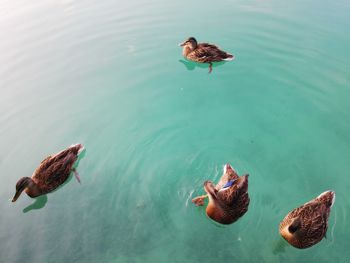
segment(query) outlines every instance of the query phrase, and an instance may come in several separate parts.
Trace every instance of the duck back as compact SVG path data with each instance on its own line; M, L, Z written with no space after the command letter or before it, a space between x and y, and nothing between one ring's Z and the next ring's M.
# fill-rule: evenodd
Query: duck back
M70 147L52 156L49 156L41 162L40 166L37 168L32 177L33 180L37 185L41 191L41 194L45 194L54 190L62 184L67 180L72 170L74 164L77 160L79 154L83 148L82 144L78 144Z

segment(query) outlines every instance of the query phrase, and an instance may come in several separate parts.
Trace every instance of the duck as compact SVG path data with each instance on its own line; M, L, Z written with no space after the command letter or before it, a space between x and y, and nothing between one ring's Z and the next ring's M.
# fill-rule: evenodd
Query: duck
M76 144L70 146L64 150L57 153L49 156L43 160L34 172L31 177L24 177L20 178L16 184L16 191L14 196L11 202L15 202L19 197L23 191L30 197L33 198L49 193L53 191L65 182L69 177L72 172L73 172L78 182L80 183L80 178L78 173L74 167L74 165L77 160L80 153L84 150L84 146L81 144Z
M320 242L326 235L328 225L328 221L331 209L335 201L335 192L330 190L322 193L316 198L289 212L281 222L279 226L279 231L282 237L292 246L301 249L308 248Z
M198 43L194 37L190 37L183 42L178 45L183 47L183 56L187 59L195 62L204 63L209 63L209 74L212 70L212 62L229 61L234 60L234 55L228 53L222 50L215 45L207 43Z
M195 205L200 206L204 205L204 201L207 197L209 200L206 210L207 216L218 223L227 225L233 223L243 216L248 210L250 200L248 192L248 174L239 177L237 173L230 164L225 164L223 174L218 183L215 185L210 181L204 181L204 189L207 194L192 199L192 201Z

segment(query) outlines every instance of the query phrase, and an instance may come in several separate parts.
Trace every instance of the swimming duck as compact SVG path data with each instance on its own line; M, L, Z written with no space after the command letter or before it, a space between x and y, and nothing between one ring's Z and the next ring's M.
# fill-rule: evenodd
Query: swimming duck
M216 187L211 181L206 181L204 184L204 188L207 194L193 199L192 202L199 206L204 205L204 200L207 196L209 200L206 210L207 215L213 220L222 224L230 224L236 221L247 212L250 200L248 193L248 174L239 177L235 170L228 163L224 167L224 173Z
M82 144L77 144L71 146L64 150L54 155L48 157L43 160L37 169L36 169L31 177L23 177L19 179L16 185L16 192L12 200L13 203L18 199L22 192L25 191L27 195L33 198L42 195L46 194L53 191L67 180L72 171L79 182L81 181L77 172L73 166L78 159L78 155L82 152L84 148Z
M226 52L221 50L215 45L210 44L206 43L197 43L197 41L194 37L190 37L178 46L183 46L183 56L189 60L201 63L209 63L209 74L212 70L212 62L227 61L233 60L234 56Z
M287 215L280 224L279 229L281 236L294 247L302 249L310 247L321 241L326 234L328 226L328 220L331 208L335 200L335 191L326 191L314 199L288 213Z

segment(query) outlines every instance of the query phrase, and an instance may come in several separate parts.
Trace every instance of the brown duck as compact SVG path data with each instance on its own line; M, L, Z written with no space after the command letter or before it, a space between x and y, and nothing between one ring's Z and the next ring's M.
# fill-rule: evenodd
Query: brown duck
M82 144L77 144L71 146L64 150L54 155L50 156L43 160L39 166L35 171L31 177L23 177L19 179L16 185L16 192L12 200L12 203L16 201L23 191L25 191L27 195L33 198L51 192L64 183L68 178L72 171L80 183L80 179L78 174L73 166L77 160L79 155L84 149Z
M331 208L335 200L335 191L326 191L314 199L288 213L287 215L280 224L279 229L281 236L294 247L302 249L310 247L321 241L326 234L328 226L328 220Z
M247 212L250 200L248 193L248 174L240 177L229 164L226 164L224 168L224 173L216 187L212 182L208 181L204 182L204 188L207 194L207 195L200 196L193 199L192 202L199 206L204 205L204 199L208 196L209 202L206 211L207 215L213 220L222 224L230 224L236 221Z
M226 52L219 49L216 45L205 43L197 43L197 41L194 37L190 37L179 45L183 47L183 56L189 60L201 63L209 63L209 74L212 70L212 62L229 61L234 59L234 56Z

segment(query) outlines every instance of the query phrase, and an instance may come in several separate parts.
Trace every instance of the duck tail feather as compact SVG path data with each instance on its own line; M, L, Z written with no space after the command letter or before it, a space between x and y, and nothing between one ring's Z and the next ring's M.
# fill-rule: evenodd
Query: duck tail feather
M79 143L75 144L74 144L69 147L70 148L77 150L77 155L81 154L85 149L83 145Z
M329 207L332 207L334 205L335 199L335 192L333 191L326 191L324 192L317 197L317 199L321 201L322 202L326 203Z
M230 54L227 53L227 57L224 59L222 60L226 61L230 61L234 60L234 56Z

